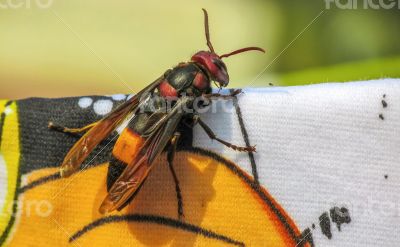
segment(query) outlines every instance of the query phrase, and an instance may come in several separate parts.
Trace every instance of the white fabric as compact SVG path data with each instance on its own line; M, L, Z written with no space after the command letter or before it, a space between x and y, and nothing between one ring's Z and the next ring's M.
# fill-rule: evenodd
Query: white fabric
M0 153L0 212L2 213L6 203L5 204L6 200L8 185L8 180L7 175L8 177L7 167L3 156L1 152Z
M248 132L250 143L258 147L255 156L260 182L290 215L301 230L310 228L316 246L400 246L400 79L386 79L372 81L349 83L336 83L294 87L257 89L247 89L237 99L242 112L244 124ZM201 118L223 139L244 146L244 141L235 110L230 102L229 112L206 113ZM238 164L251 174L249 156L245 153L239 153L210 140L197 125L195 132L195 146L205 147L224 155ZM328 239L321 231L319 224L319 215L329 211L333 206L346 207L349 211L351 222L343 225L340 233L335 224L331 222L332 239ZM388 103L386 109L382 100ZM316 225L315 229L311 229L312 223Z

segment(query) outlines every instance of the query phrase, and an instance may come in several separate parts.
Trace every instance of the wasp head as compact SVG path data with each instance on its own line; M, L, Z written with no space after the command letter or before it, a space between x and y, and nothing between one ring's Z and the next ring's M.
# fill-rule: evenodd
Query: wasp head
M222 58L228 57L236 54L248 51L254 50L258 51L265 52L262 48L256 47L248 47L244 48L225 54L221 55L217 55L215 52L210 39L208 19L208 15L207 10L203 9L204 14L205 30L207 45L211 51L201 51L192 56L191 60L203 66L207 71L212 80L218 82L220 88L225 87L229 84L229 77L225 63L222 60Z
M202 65L207 71L212 80L218 82L221 88L222 87L226 87L229 83L229 76L227 70L227 68L225 64L219 56L213 52L205 51L201 51L196 53L196 54L192 56L191 60Z

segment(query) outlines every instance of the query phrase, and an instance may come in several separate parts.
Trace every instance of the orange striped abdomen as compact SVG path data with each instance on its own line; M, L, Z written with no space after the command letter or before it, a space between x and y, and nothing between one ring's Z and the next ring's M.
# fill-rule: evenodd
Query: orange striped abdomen
M141 146L142 146L146 140L137 133L131 129L129 128L125 128L119 137L117 141L114 146L112 153L114 157L123 162L127 164L131 163L135 158L140 150Z

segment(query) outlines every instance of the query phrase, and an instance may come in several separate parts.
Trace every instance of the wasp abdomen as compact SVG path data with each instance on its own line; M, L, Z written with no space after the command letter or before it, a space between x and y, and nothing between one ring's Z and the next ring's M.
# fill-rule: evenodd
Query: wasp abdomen
M145 141L145 139L137 133L129 128L124 128L124 130L121 134L116 142L113 150L112 153L115 158L127 164L129 164L134 160L141 148Z

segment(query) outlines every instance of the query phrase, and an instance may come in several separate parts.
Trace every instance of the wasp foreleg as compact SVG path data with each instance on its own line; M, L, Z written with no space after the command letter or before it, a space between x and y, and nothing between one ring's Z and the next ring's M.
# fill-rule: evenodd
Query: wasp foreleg
M230 100L237 96L238 95L242 93L242 90L240 89L236 89L232 91L231 92L231 93L227 95L219 94L221 93L208 94L204 94L203 97L207 99L217 99Z
M180 133L176 132L171 140L171 144L168 150L167 156L167 160L169 167L170 170L174 180L176 193L178 206L178 217L180 220L184 217L183 208L183 201L181 191L179 184L179 180L178 179L175 171L173 165L174 158L178 141L180 137Z
M223 140L217 137L210 127L197 116L195 120L198 124L199 123L206 133L210 138L210 139L215 140L230 148L231 148L236 151L245 152L255 152L256 150L255 146L251 146L243 147L238 146Z

